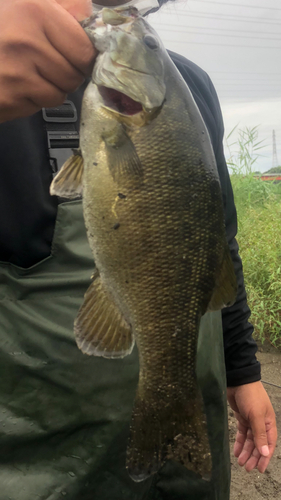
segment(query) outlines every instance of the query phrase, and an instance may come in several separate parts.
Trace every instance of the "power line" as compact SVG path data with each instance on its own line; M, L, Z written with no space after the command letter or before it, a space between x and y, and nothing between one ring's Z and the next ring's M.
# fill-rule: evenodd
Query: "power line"
M220 88L222 92L223 91L226 91L230 89L233 89L233 91L238 92L253 92L251 91L258 92L269 92L276 93L277 89L280 93L280 99L281 97L281 87L279 86L278 86L274 88L269 88L265 87L257 88L253 85L252 87L242 88L244 87L232 87L231 85L227 85L223 86L219 84L215 81L215 84L216 88Z
M270 40L281 41L281 38L266 37L246 36L220 34L216 34L203 32L204 33L196 32L190 32L186 30L177 30L171 29L167 28L169 29L165 29L165 32L182 33L186 33L186 34L190 33L195 34L201 36L207 36L226 37L237 38L241 39L242 38L253 39L266 40ZM210 28L205 28L208 29Z
M255 49L259 48L264 49L276 49L280 50L281 47L277 46L267 46L247 45L227 44L226 43L202 42L190 41L184 40L178 41L180 40L168 40L164 43L169 44L167 43L172 43L188 45L197 45L197 44L201 45L210 46L210 45L215 46L219 46L223 48L227 46L229 47L242 48L250 48Z
M244 33L250 33L262 35L264 34L266 35L270 34L271 35L280 35L280 31L278 32L271 32L251 31L247 30L249 29L242 30L232 29L214 28L194 25L192 26L180 24L181 25L176 24L178 25L172 25L173 26L175 27L175 32L177 32L179 27L181 28L185 28L190 29L190 28L194 29L196 28L205 30L206 29L214 31L222 31ZM165 23L161 23L160 26L166 29L165 27L166 25L169 29L171 27L171 24Z
M244 15L242 20L242 18L238 16L224 15L220 15L218 14L214 15L211 13L205 13L194 11L191 13L192 12L180 11L175 12L182 15L181 16L208 18L219 20L224 20L234 22L244 22L248 23L248 22L252 23L275 25L280 25L281 23L281 22L278 22L272 21L272 18L264 18L264 17L259 20L258 21L259 17L247 17L246 19ZM272 22L265 22L266 20Z
M258 9L256 8L268 10L281 11L281 9L280 8L268 7L264 7L256 5L250 5L231 3L227 3L218 1L206 0L196 0L196 3L200 2L203 3L214 4L218 4L226 6L231 6L240 7L251 8Z
M232 82L231 85L234 86L250 86L252 87L261 86L265 88L268 86L262 83L238 83ZM219 80L216 80L216 84L222 86L229 86L229 84L227 83L219 83ZM272 83L268 85L275 86L276 86L276 88L280 89L281 92L281 85L279 85L276 83Z
M240 95L243 94L248 96L249 95L254 95L252 94L258 95L262 95L267 94L271 96L279 97L281 100L281 93L276 90L278 89L254 89L256 88L248 89L239 89L230 87L222 88L218 85L215 85L216 91L221 94L222 93L228 93Z
M246 75L248 74L252 76L255 75L261 75L266 76L265 72L247 72L241 71L241 74ZM237 75L237 70L236 72L226 71L212 71L212 74L232 74ZM270 73L270 76L277 75L281 75L280 71L279 73Z
M246 96L236 94L232 93L224 93L220 92L219 95L220 99L222 96L225 97L230 98L238 100L252 101L256 101L258 99L261 101L272 102L276 103L276 97L272 97L271 95L266 96L266 95L261 96L260 94L259 96L255 95L255 96L251 94Z
M237 104L253 103L259 103L264 101L268 103L268 102L272 102L268 99L266 99L264 100L260 98L245 98L235 97L231 95L229 96L224 96L220 95L219 97L222 107L224 106L226 102L229 103L229 102Z
M236 85L251 85L257 82L257 79L243 78L235 79ZM258 79L258 84L263 84L276 85L276 82L279 83L278 79L273 79L270 81L267 79ZM216 82L226 82L226 84L229 82L233 82L234 80L233 78L225 79L216 78ZM280 82L280 89L281 87L281 80ZM250 82L248 83L244 83L245 82ZM238 83L238 82L242 82L242 83Z
M249 74L250 75L264 75L265 77L265 72L253 72L251 71L247 72L243 71L243 75ZM214 71L214 73L219 74L237 74L237 72L235 71ZM271 71L270 75L281 75L281 72L276 72L272 73Z

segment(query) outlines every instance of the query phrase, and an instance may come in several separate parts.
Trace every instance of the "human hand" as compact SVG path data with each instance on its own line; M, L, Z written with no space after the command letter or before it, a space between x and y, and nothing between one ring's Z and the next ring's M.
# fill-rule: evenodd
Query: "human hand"
M56 0L60 5L79 21L81 21L92 14L92 0Z
M265 471L274 452L277 440L277 432L275 414L274 410L267 394L261 382L256 382L226 389L227 395L230 406L234 410L238 423L237 427L238 429L234 446L234 454L238 459L238 464L245 467L248 472L256 468L262 473Z
M0 0L0 122L32 114L44 107L56 106L63 103L68 93L72 92L81 85L86 76L90 74L96 52L88 37L75 18L79 19L87 17L90 13L89 0Z

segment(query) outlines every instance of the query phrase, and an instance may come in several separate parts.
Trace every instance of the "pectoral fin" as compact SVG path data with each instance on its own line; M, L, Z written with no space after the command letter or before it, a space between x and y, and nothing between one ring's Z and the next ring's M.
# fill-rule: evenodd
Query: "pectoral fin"
M219 310L223 308L231 305L235 302L237 293L237 282L234 270L234 268L230 253L228 246L227 245L225 252L223 260L214 291L210 302L208 306L208 310L211 311Z
M102 136L105 144L109 167L113 177L117 181L124 175L130 178L135 178L136 181L143 176L143 168L133 143L127 134L125 128L119 124L112 130Z
M85 294L84 300L74 324L74 330L77 344L84 354L99 356L107 358L122 358L131 353L134 345L134 341L130 325L126 321L110 295L104 286L98 273Z
M51 183L50 192L51 195L56 195L65 198L73 199L82 194L83 184L82 186L83 168L83 159L80 150L77 150L64 164L60 170Z

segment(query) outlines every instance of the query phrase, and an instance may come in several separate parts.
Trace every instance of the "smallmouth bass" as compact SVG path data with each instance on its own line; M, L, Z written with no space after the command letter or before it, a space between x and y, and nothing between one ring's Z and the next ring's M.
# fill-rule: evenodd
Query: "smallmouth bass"
M104 8L100 16L85 23L85 29L100 53L95 64L91 81L84 94L80 129L80 149L65 164L52 183L51 194L72 198L83 192L83 208L88 237L96 265L93 281L86 294L75 323L75 334L78 346L86 354L117 359L130 354L136 341L140 364L139 382L133 412L127 456L127 467L132 480L141 481L157 471L169 459L173 459L205 478L210 477L212 464L204 405L196 379L196 357L198 332L201 317L207 310L218 310L234 302L236 295L236 279L226 239L221 191L215 159L208 132L189 89L167 53L156 33L134 8L113 10Z

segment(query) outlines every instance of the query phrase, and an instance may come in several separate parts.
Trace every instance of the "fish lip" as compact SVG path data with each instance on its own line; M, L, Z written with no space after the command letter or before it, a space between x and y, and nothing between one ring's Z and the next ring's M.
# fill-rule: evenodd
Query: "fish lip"
M138 118L136 117L143 115L141 114L146 113L146 111L142 109L142 110L134 114L126 114L113 109L105 105L102 107L111 113L115 114L128 119L131 117L134 118Z
M111 58L111 61L112 65L118 68L123 68L129 71L132 71L133 73L137 73L141 75L145 75L149 76L149 73L142 71L140 71L136 69L130 69L132 68L128 65L126 65L119 63Z
M128 66L126 66L123 64L119 63L115 61L111 58L111 62L113 66L118 67L119 67L123 68L128 69Z

